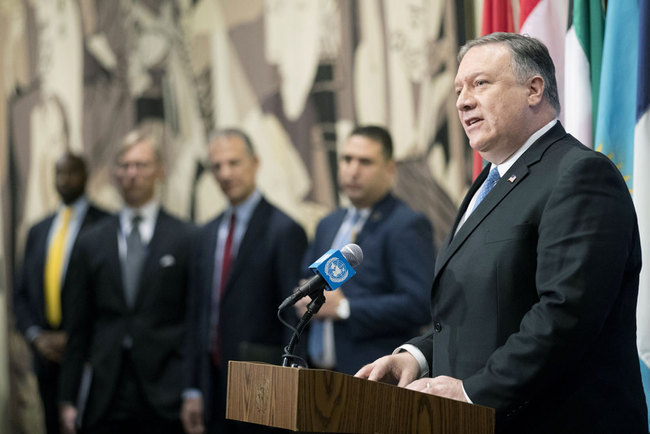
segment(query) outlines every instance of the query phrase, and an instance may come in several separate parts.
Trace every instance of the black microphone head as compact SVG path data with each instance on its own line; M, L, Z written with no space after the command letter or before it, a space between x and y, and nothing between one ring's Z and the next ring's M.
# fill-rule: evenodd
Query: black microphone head
M351 243L343 247L341 251L342 254L354 269L363 261L363 253L361 248L357 244Z

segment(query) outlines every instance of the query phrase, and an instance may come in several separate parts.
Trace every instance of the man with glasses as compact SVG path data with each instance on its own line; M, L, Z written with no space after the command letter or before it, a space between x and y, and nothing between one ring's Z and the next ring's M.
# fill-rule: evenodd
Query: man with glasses
M114 169L115 181L125 204L117 217L99 224L80 238L72 256L68 290L64 296L63 307L68 319L64 326L69 335L68 346L62 368L61 393L61 415L64 432L75 433L77 423L88 433L182 433L179 417L181 385L181 349L184 336L185 308L188 292L188 262L192 231L191 226L173 217L163 210L155 196L156 185L163 175L162 161L154 136L145 129L128 134L117 156Z

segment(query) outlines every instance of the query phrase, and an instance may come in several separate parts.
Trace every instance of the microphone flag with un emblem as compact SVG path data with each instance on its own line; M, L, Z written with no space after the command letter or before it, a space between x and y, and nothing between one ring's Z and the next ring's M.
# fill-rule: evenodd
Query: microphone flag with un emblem
M279 311L296 303L298 300L319 290L335 290L356 274L354 268L362 262L363 258L363 254L361 248L355 244L348 244L340 250L330 249L313 263L308 267L314 272L315 276L302 285L291 295L285 299L279 307Z
M352 266L340 251L335 249L331 249L309 266L309 269L313 272L322 276L327 285L324 289L329 290L334 290L341 286L346 281L357 273Z

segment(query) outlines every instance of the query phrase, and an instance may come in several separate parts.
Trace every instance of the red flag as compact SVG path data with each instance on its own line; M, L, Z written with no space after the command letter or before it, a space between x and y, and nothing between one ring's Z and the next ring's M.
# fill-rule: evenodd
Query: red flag
M513 13L511 0L484 0L482 18L482 28L481 33L484 35L495 32L515 32ZM482 157L475 150L473 153L473 179L475 179L481 171L483 167Z
M483 6L482 23L482 35L484 35L495 32L515 32L513 13L511 0L484 0Z

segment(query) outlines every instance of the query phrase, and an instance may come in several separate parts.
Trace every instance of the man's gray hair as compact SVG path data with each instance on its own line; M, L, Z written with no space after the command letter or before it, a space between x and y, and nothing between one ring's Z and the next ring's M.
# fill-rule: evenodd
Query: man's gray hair
M246 149L250 156L254 157L256 154L252 141L248 135L242 130L237 128L225 128L217 130L211 133L208 140L208 145L218 138L222 138L232 136L238 137L244 142Z
M156 128L154 123L147 122L143 122L135 129L129 132L124 138L120 144L115 155L115 163L118 163L121 158L125 153L136 145L142 142L148 142L151 144L156 162L161 164L163 163L162 152L160 145Z
M459 64L470 48L492 44L503 44L510 50L512 62L511 66L514 74L520 83L523 83L534 75L540 75L544 81L544 96L559 115L561 108L559 98L554 65L547 48L542 42L531 36L512 33L503 33L497 32L469 41L461 47L458 56Z

